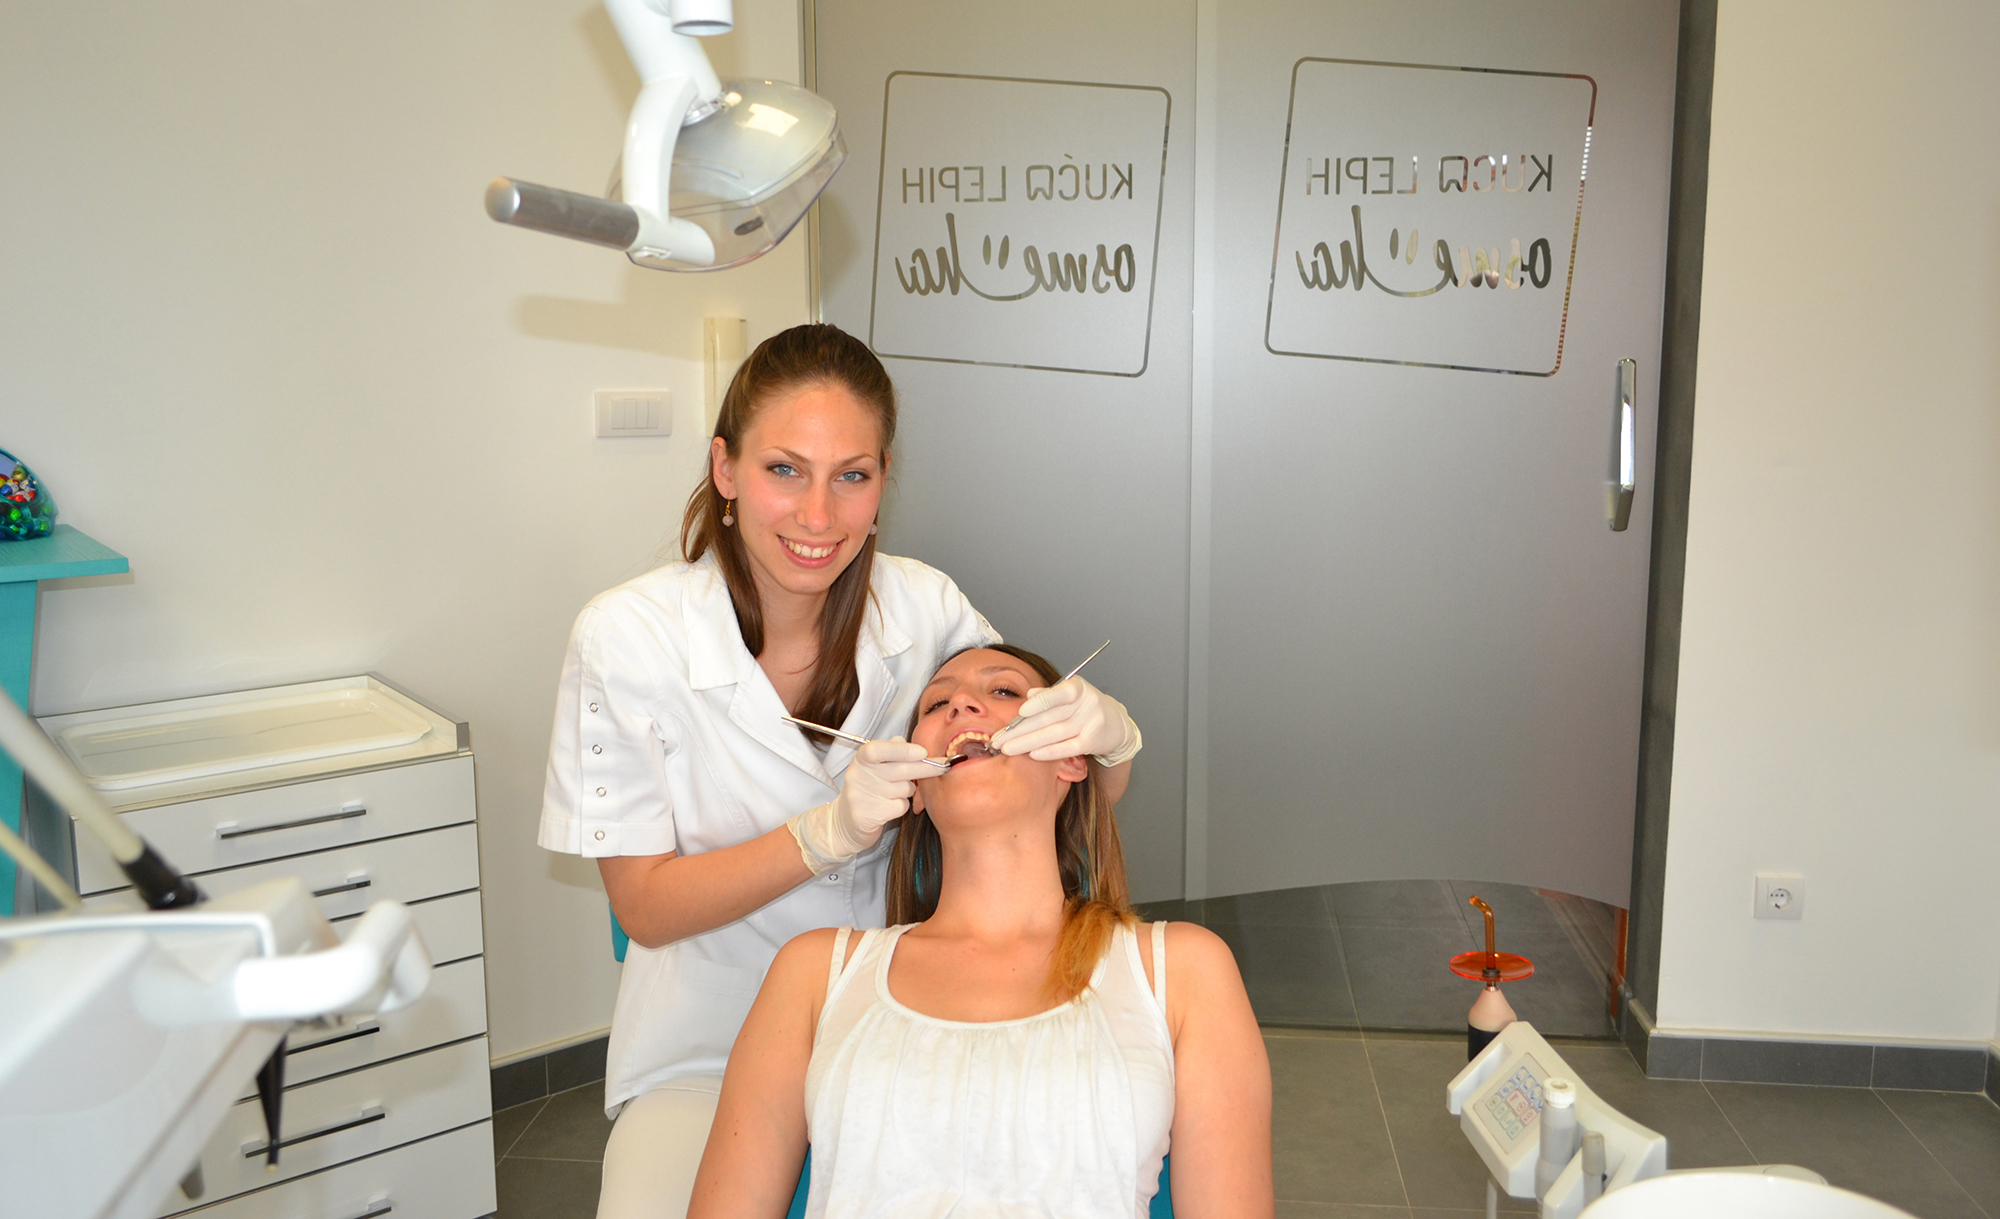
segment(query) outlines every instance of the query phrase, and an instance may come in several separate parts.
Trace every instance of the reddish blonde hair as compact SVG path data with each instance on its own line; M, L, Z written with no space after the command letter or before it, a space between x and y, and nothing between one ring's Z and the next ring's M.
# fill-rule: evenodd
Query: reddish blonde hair
M1043 990L1049 1002L1063 1002L1084 991L1117 926L1139 922L1130 905L1122 847L1112 809L1103 798L1096 762L1089 762L1087 776L1071 785L1056 813L1054 835L1065 900L1065 921ZM921 922L935 914L943 878L941 839L928 813L918 812L902 817L889 862L886 893L887 921L891 925ZM1025 649L999 643L983 650L999 651L1029 664L1045 687L1056 684L1061 674L1044 658ZM914 729L918 714L913 712L910 728Z

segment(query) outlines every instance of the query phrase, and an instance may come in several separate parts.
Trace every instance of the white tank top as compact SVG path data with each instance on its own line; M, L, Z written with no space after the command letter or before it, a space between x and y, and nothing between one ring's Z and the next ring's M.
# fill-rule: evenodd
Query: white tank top
M1027 1219L1145 1219L1167 1150L1174 1109L1174 1054L1165 1015L1165 922L1153 924L1154 986L1148 987L1134 930L1120 925L1085 991L1062 1006L1022 1019L981 1023L950 1021L915 1012L891 997L887 976L896 945L909 926L867 931L843 969L849 930L838 932L804 1091L812 1159L807 1219Z

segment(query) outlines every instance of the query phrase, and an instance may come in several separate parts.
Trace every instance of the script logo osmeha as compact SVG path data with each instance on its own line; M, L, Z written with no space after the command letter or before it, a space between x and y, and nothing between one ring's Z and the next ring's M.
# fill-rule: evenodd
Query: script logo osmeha
M898 72L885 83L883 158L879 189L870 343L881 356L1124 376L1141 376L1147 364L1170 108L1167 92L1152 87Z
M1560 369L1588 167L1596 87L1589 76L1310 58L1295 63L1267 310L1265 345L1273 354L1544 376Z

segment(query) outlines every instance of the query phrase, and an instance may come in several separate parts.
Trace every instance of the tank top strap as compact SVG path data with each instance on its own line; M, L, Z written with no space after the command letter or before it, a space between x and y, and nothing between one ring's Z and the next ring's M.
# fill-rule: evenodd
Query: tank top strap
M1166 994L1166 933L1167 923L1163 920L1152 924L1152 955L1153 971L1152 988L1155 999L1164 1015L1167 1009Z
M863 1009L867 1004L871 989L864 985L857 988L855 978L864 974L872 953L881 942L882 932L878 929L862 929L851 957L846 953L855 929L843 928L837 930L833 950L829 961L827 990L821 1006L820 1033L831 1025L843 1028L857 1016L856 999L858 995Z
M829 966L827 986L827 994L831 995L846 962L846 951L853 928L843 926L837 929Z

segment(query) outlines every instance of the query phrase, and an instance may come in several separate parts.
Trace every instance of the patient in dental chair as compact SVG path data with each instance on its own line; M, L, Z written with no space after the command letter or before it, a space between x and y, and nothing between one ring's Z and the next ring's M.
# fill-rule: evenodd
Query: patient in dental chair
M1169 1150L1172 1203L1177 1216L1272 1216L1269 1067L1235 961L1221 939L1195 924L1140 923L1130 908L1118 831L1087 757L1040 762L1026 755L974 757L919 784L892 851L885 930L822 929L793 939L778 955L731 1054L714 1125L693 1191L690 1219L784 1216L811 1150L807 1216L926 1218L945 1216L1145 1219ZM945 757L1007 726L1031 688L1054 684L1059 674L1039 655L1006 646L965 651L943 664L920 699L910 739Z

